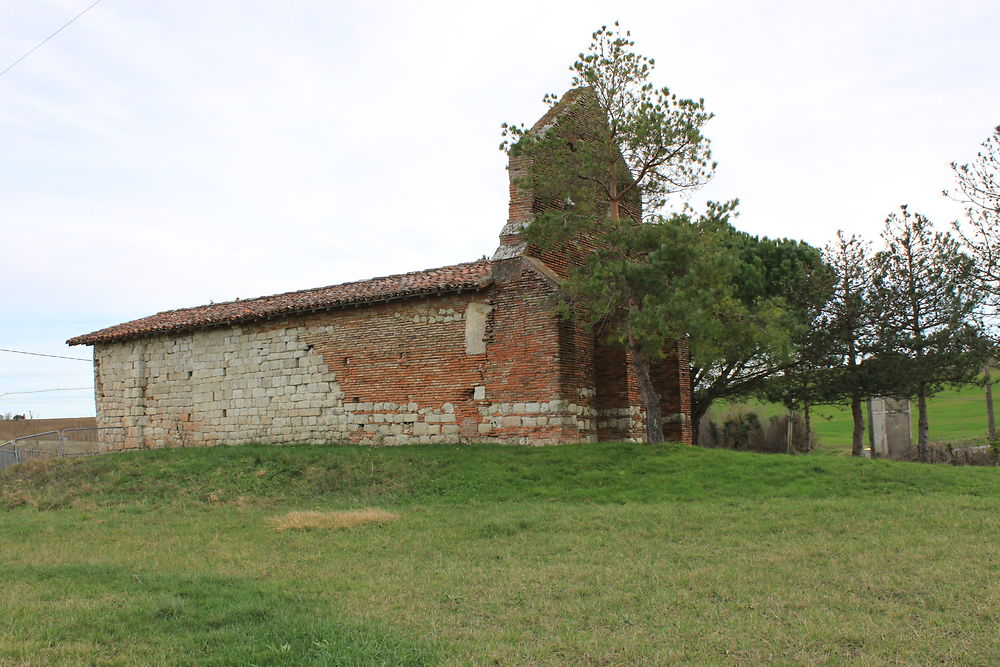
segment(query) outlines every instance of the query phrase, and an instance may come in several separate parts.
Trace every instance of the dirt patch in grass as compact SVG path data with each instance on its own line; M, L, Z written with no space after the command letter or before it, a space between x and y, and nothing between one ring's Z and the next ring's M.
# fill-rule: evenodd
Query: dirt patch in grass
M335 530L348 529L372 523L384 523L397 520L399 515L376 508L359 510L321 512L317 511L298 511L290 512L282 516L269 519L269 523L278 531L293 530Z

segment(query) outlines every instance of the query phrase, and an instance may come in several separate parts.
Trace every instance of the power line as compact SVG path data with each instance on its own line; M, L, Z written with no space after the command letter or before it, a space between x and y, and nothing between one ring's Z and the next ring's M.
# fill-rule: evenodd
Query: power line
M81 387L77 388L59 388L40 390L13 392L8 392L0 394L0 398L12 395L30 394L45 393L49 392L66 391L93 390L93 387Z
M96 1L74 17L69 21L30 50L2 71L0 71L0 76L2 76L33 53L35 51L62 31L102 1L103 0L96 0Z
M77 372L43 372L37 371L15 372L5 372L0 369L0 381L10 378L72 378L89 377L94 372L90 369L84 369L79 366Z
M22 351L0 348L0 352L5 352L35 356L84 361L91 362L92 359L65 356Z

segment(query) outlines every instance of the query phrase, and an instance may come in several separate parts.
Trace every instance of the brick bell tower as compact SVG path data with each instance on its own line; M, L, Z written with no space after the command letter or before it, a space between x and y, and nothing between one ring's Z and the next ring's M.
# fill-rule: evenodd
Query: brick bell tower
M576 320L561 323L559 357L565 379L565 392L590 405L594 415L594 438L600 441L641 440L644 434L644 412L629 352L605 340L599 327L590 328ZM495 279L501 281L516 272L515 266L526 263L550 278L555 290L575 266L580 266L601 241L590 237L578 237L571 243L543 249L526 243L522 233L536 214L562 203L543 200L530 187L529 180L532 169L551 168L543 156L510 155L508 166L510 199L508 219L499 236L499 244L493 256ZM651 370L655 388L660 397L665 439L692 444L690 362L686 341L677 341ZM565 119L572 132L581 134L606 121L588 88L576 88L570 90L531 127L530 133L554 132ZM626 215L631 210L639 220L640 201L626 203Z

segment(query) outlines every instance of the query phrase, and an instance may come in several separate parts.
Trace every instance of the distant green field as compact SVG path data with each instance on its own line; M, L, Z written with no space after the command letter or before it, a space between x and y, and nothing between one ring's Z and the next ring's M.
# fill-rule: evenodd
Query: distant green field
M538 448L488 445L383 447L250 446L143 451L71 460L34 461L0 471L0 665L531 665L1000 664L1000 470L849 458L827 450L793 457L665 445L589 444ZM273 520L300 511L325 512L364 507L386 509L396 520L346 530L278 530Z
M969 445L986 443L987 436L986 408L983 388L979 385L945 389L930 400L928 406L929 435L931 442ZM812 428L819 440L821 446L842 449L850 449L853 426L849 407L835 406L817 406L812 409ZM730 412L741 410L753 411L766 417L784 412L781 406L750 401L745 403L715 405L710 412L716 419ZM916 401L911 401L911 407L913 435L916 439L918 414ZM1000 412L1000 393L997 393L997 408Z

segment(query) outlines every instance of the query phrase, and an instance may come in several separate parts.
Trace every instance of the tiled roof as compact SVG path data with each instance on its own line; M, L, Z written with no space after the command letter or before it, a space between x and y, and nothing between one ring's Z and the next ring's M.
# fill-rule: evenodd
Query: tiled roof
M262 320L277 316L327 309L341 306L437 293L479 288L490 284L492 263L486 259L474 262L288 293L163 312L69 339L67 345L95 344L167 332Z

